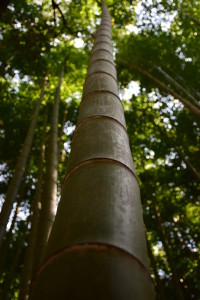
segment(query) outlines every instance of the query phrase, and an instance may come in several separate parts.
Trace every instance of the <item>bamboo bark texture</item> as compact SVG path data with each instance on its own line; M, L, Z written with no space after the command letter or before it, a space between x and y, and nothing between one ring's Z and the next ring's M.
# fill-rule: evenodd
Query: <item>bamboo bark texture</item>
M154 293L148 269L146 246L140 199L140 194L130 150L122 106L118 94L118 89L116 79L116 72L112 55L111 18L106 6L102 2L102 20L96 36L89 67L83 90L83 98L80 110L78 123L73 137L71 154L69 160L66 176L63 183L61 199L56 217L45 253L45 260L37 274L33 283L33 289L32 300L49 299L71 299L75 300L82 299L91 300L95 299L114 300L136 300L154 299Z
M33 138L38 116L40 110L40 106L44 95L44 90L46 82L46 79L45 79L42 87L40 97L35 108L34 114L32 119L26 136L25 141L18 159L16 166L15 171L11 180L9 184L7 194L3 205L2 208L0 216L0 247L1 247L4 235L5 235L6 229L7 224L17 195L23 176L24 172L26 168L27 162L31 149Z

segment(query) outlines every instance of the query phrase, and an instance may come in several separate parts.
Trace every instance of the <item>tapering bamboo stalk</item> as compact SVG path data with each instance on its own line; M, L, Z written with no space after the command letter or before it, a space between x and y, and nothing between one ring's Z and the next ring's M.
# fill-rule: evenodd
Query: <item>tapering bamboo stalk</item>
M34 113L26 136L25 141L18 159L17 162L14 174L9 184L7 194L1 211L0 218L0 246L1 248L3 238L5 234L6 230L6 228L13 206L13 204L15 200L22 180L24 172L25 171L28 159L31 149L34 133L40 108L41 103L43 98L45 85L46 84L46 80L45 78L41 91L40 96L36 105Z
M42 194L42 198L41 200L42 206L39 221L39 230L37 238L37 245L38 249L37 254L38 265L41 263L46 246L52 226L54 221L56 204L57 196L57 180L58 148L58 119L60 96L60 91L64 74L65 66L65 62L62 66L55 98L51 119L51 123L48 146L46 165L46 173L44 181L44 190Z
M146 245L140 200L140 194L129 145L122 106L118 94L116 75L112 53L111 28L111 18L106 7L102 0L102 19L101 24L97 32L86 80L84 85L83 96L78 123L72 142L72 148L67 169L67 173L62 188L62 196L55 221L47 247L45 255L45 260L37 274L33 284L33 293L31 299L58 299L67 298L75 300L82 299L127 300L138 299L136 300L154 299L154 292L148 269Z
M44 119L43 131L41 141L41 145L40 158L38 166L38 171L35 197L33 205L31 220L31 227L28 242L28 246L25 253L24 264L22 271L22 273L20 285L19 300L28 300L29 298L30 287L31 281L33 276L36 271L36 266L38 253L37 251L36 244L38 229L38 224L41 206L41 195L43 180L43 168L45 152L46 124L47 126L47 111L46 111Z

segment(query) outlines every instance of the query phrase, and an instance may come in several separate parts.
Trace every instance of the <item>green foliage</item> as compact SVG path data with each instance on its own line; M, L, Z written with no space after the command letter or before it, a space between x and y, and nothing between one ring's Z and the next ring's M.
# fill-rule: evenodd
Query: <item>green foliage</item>
M200 121L176 99L143 74L132 68L131 64L145 70L182 96L183 92L168 81L164 75L159 73L157 66L161 68L192 95L198 103L200 97L199 82L200 74L199 39L200 27L198 23L200 14L198 1L116 1L108 0L107 3L113 19L113 35L119 84L122 92L135 80L139 85L139 90L123 101L131 149L141 189L144 218L148 239L152 247L158 273L164 286L166 299L175 299L172 273L163 240L163 233L159 226L165 229L170 255L186 299L198 299L200 293L198 265L200 240L199 233L199 183L188 166L186 160L200 173L200 137ZM58 170L59 174L59 192L65 173L74 127L76 123L83 85L87 72L88 59L92 46L95 29L100 20L100 3L92 0L57 1L64 17L56 9L54 21L54 11L50 1L23 1L17 0L10 3L0 22L0 87L1 91L0 108L0 167L1 173L0 202L4 199L9 180L14 170L41 88L44 77L49 76L35 134L31 155L25 177L26 185L24 193L19 192L21 214L19 214L10 243L6 264L0 280L1 284L5 283L9 268L14 259L18 243L26 227L26 219L30 212L34 198L44 119L46 111L48 116L46 137L48 141L50 118L61 66L66 61L65 76L61 90L61 99L59 115L59 143L60 149ZM25 240L14 275L7 299L17 299L24 253L27 245ZM159 207L161 218L159 222L155 212L155 204ZM152 278L156 278L152 270Z

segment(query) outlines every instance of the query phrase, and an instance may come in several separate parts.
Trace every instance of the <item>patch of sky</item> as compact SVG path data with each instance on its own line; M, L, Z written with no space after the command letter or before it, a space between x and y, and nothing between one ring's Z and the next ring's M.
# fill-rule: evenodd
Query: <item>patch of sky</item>
M67 121L64 126L64 130L63 130L65 135L70 136L68 135L72 135L76 127L76 126L71 123L70 121ZM67 140L64 144L64 148L67 153L69 154L71 150L71 141L72 140L68 139ZM70 99L69 97L68 99Z
M127 35L128 34L133 33L138 34L139 32L139 28L137 26L130 24L125 27Z
M174 120L177 118L175 112L180 111L183 109L183 105L178 99L174 99L174 97L170 95L169 95L165 97L160 94L158 90L157 90L148 94L150 102L151 101L156 101L154 105L153 106L154 109L159 109L160 113L164 115L168 115L170 117L161 117L162 119L166 130L170 130L172 127L170 123L170 120Z
M14 5L13 4L9 4L7 7L9 10L14 11L15 9L14 10Z
M19 91L19 86L21 82L30 83L28 84L33 85L33 81L32 81L30 76L25 75L25 76L22 77L24 78L20 78L20 71L18 70L14 70L14 74L15 74L12 78L9 74L5 74L5 78L9 81L11 82L11 87L8 88L9 92L10 91L14 89L17 94Z
M0 163L0 184L1 182L8 183L9 180L11 175L11 172L8 171L8 168L6 163L2 163L1 165Z
M121 99L128 101L132 98L133 95L138 96L140 93L140 86L139 82L135 81L131 81L128 85L128 87L123 90L120 90L119 93Z
M17 20L15 20L14 28L20 30L18 31L27 32L27 28L23 25L22 24L22 23Z
M158 273L160 277L161 278L165 278L166 277L166 273L161 269L158 269Z
M30 213L29 208L24 207L20 209L18 215L18 219L20 220L24 220L25 221L29 215Z
M166 12L163 5L160 3L163 1L157 1L156 4L156 8L154 5L153 1L151 0L139 1L135 7L136 19L136 21L134 25L130 24L126 26L126 33L133 33L137 34L144 30L150 30L153 28L157 29L161 28L161 30L165 32L169 30L177 14L177 11L174 11Z
M18 221L22 220L26 220L30 213L28 208L24 207L20 209L19 210L19 211L17 215ZM10 229L12 222L13 217L16 209L17 203L14 203L12 211L10 216L9 219L7 226L7 232ZM16 227L18 225L15 225L14 232L17 228ZM0 203L1 201L1 194L0 196Z
M17 204L18 203L14 203L12 211L10 215L9 220L7 224L7 232L10 228L12 223L12 221L15 211Z
M71 142L72 141L68 140L64 143L64 148L68 154L69 153L71 152Z
M65 99L65 101L66 103L70 103L72 101L72 97L69 97Z
M96 20L96 24L97 26L100 25L101 21L101 18L97 18Z
M55 38L54 41L50 42L50 45L55 47L61 43L61 41L59 39Z
M158 241L156 245L153 246L153 251L155 255L159 255L160 251L164 250L163 249L163 245L161 241Z
M47 19L46 24L50 26L50 25L54 26L54 21L48 21ZM53 45L51 43L50 41L50 45Z
M77 92L79 91L75 92L71 95L71 100L74 98L78 100L81 99L82 94L80 93L82 92Z
M146 147L144 149L146 159L150 159L154 158L155 152L154 151L149 149Z
M0 210L1 210L5 197L5 195L4 194L0 194Z
M180 59L185 61L186 62L192 62L192 58L190 57L186 57L181 48L181 47L178 47L175 52L176 54ZM185 44L183 44L182 47L184 48L185 48Z
M69 121L67 121L64 126L64 130L63 130L66 135L68 136L72 134L75 129L76 126L71 124L71 122Z
M1 138L5 138L5 129L0 129L0 136Z
M181 165L183 168L184 169L188 168L187 167L185 163L185 161L184 163L182 160Z
M34 3L38 5L42 5L43 0L34 0Z
M74 41L74 46L77 48L83 48L84 46L84 41L80 38L75 38Z
M174 160L176 156L176 153L175 152L171 152L165 156L165 164L169 166L172 166L173 165L172 160Z
M70 35L68 35L64 33L63 32L62 36L64 39L65 40L70 40Z

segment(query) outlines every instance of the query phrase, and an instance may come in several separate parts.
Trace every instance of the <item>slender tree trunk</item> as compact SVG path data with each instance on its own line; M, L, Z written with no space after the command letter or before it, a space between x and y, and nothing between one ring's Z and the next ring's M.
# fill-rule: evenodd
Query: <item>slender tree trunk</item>
M39 231L37 237L37 255L38 253L36 267L41 263L46 246L54 219L55 215L56 202L57 196L57 167L58 159L57 155L58 149L57 151L58 143L58 115L59 111L60 91L61 86L64 75L65 63L64 63L61 70L59 81L55 97L51 120L51 124L49 138L47 155L46 168L46 173L44 183L44 190L42 194L42 202L41 200L42 205L39 222Z
M21 253L23 248L25 239L27 235L27 230L25 230L20 239L18 244L14 259L11 265L11 267L8 273L8 277L7 277L3 287L2 300L7 300L8 298L8 293L11 285L14 278L14 277L19 260L20 256Z
M196 181L200 182L200 175L198 171L196 169L191 163L188 159L187 157L186 159L185 155L183 159L187 167L190 171L195 179L196 179Z
M7 225L13 206L13 204L16 198L23 176L27 163L31 148L35 129L39 112L41 103L43 98L46 80L45 79L41 90L41 92L40 97L38 101L35 109L34 114L32 119L26 136L25 141L18 159L16 166L15 171L11 180L9 184L7 194L3 205L2 208L0 216L0 246L1 248L3 238L5 234Z
M181 92L194 103L194 105L198 107L200 110L200 103L195 99L191 93L190 93L181 85L168 74L160 67L154 65L154 68L160 72L160 74L162 74L169 83L170 83Z
M189 110L194 114L199 117L200 117L200 111L199 107L198 107L192 103L191 103L179 94L177 93L162 82L145 70L144 70L140 67L137 66L131 62L131 63L123 61L121 61L121 63L130 69L131 68L135 69L136 70L140 73L145 76L151 80L155 83L166 92L169 94L170 94L177 99Z
M200 182L200 175L199 173L189 160L184 154L183 151L179 150L178 146L177 148L176 146L175 148L180 157L185 163L187 168L195 179L196 179L197 182Z
M171 140L171 138L170 138L165 130L163 130L163 128L158 125L155 126L160 130L162 136L163 134L167 139L169 143L170 146L175 149L175 150L186 165L187 169L191 172L190 173L194 178L197 182L200 182L200 175L199 173L193 165L185 155L183 151L184 150L179 149L179 147L173 146L177 144L175 140Z
M16 220L20 205L20 201L18 201L16 206L14 215L12 221L11 226L7 234L5 239L2 244L2 247L0 253L0 279L4 270L5 264L7 259L7 255L9 251L10 240L11 240L12 235L12 231L13 231Z
M131 154L126 130L122 105L118 95L115 66L113 61L111 41L111 19L106 6L102 2L102 21L97 33L88 72L83 91L83 98L77 127L72 140L72 147L66 175L62 188L62 195L57 214L45 254L45 259L34 280L31 300L50 299L48 300L67 298L75 300L82 299L95 300L134 300L154 299L153 287L148 268L146 245L139 190Z
M22 271L21 282L20 287L19 300L27 300L29 299L30 285L32 278L33 275L36 271L34 267L34 261L38 254L37 252L36 245L36 241L38 229L38 225L39 217L41 206L41 194L43 179L43 167L45 152L46 125L47 121L47 111L44 118L43 132L41 142L40 160L39 160L37 180L35 197L33 205L31 220L32 218L31 227L28 244L28 246L26 250L24 262L24 266Z
M164 248L167 258L168 263L172 273L172 280L174 287L175 292L176 294L177 300L183 300L185 299L183 293L182 289L181 289L179 277L174 267L174 265L173 261L171 257L171 253L167 235L165 229L162 225L161 223L162 223L159 207L157 205L153 205L155 210L157 223L161 234L161 238Z
M194 22L196 25L200 26L200 21L195 18L192 16L183 11L184 10L178 9L182 15Z
M63 143L62 138L63 134L64 126L65 125L68 113L68 107L66 104L65 110L64 112L62 121L60 130L59 134L58 143L58 164L59 164L62 158Z
M64 125L65 125L68 113L68 107L67 104L64 112L61 126L59 134L58 143L58 164L63 163L61 162L65 161L66 157L66 151L64 149L64 143L62 137L63 139L63 135Z
M17 200L16 206L12 221L9 231L6 234L3 240L2 246L0 250L0 279L2 275L4 270L5 270L5 266L8 254L10 249L9 246L10 246L13 233L14 225L15 227L17 217L19 210L20 205L22 201L24 198L26 191L25 186L26 188L26 183L27 171L24 175L23 183L22 184L20 188L20 191L19 196Z
M176 80L182 84L180 85L187 87L187 89L194 97L195 98L199 100L197 100L199 103L200 99L200 95L198 91L192 87L191 86L187 86L187 84L183 78L183 77L179 75L181 74L177 74L174 70L170 68L170 70L169 68L171 74L173 74L173 77L177 79Z
M152 250L149 242L147 238L147 247L150 260L151 264L155 277L156 285L157 295L157 299L162 300L166 300L163 284L160 278L158 273L156 264L154 256L152 252Z
M68 106L66 105L63 115L62 123L61 126L59 135L58 148L58 150L61 142L61 141L63 133L65 123L66 123L68 112Z

